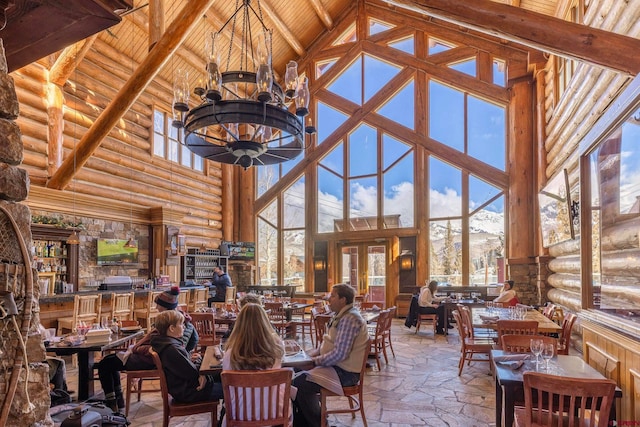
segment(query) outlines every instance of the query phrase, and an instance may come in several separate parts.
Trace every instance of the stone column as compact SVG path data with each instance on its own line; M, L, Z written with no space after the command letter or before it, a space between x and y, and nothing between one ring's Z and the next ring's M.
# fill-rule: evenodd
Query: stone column
M31 250L32 244L30 227L31 221L31 210L24 204L19 203L27 198L29 187L29 177L27 172L19 167L23 158L23 147L20 130L15 121L19 113L19 107L12 77L8 75L4 49L0 39L0 204L16 222L19 235L13 232L12 223L2 210L3 234L0 238L0 290L12 294L18 308L18 314L0 319L2 333L0 345L4 346L3 365L8 368L0 368L0 403L2 410L0 417L0 425L24 427L37 424L44 426L54 425L48 414L50 402L49 391L48 368L42 338L38 330L40 323L38 312L39 288L36 283L27 283L27 268L33 271L33 282L37 282L37 274L32 267ZM22 323L25 318L29 319L28 332L25 343L28 365L23 360L19 368L13 364L23 353L18 337L25 328ZM33 287L33 299L30 318L24 311L26 296L31 284ZM25 260L20 247L19 239L23 239L29 251L29 259ZM15 369L20 369L15 387L11 386L10 379ZM11 407L5 406L11 397L12 401ZM25 375L29 365L29 376Z

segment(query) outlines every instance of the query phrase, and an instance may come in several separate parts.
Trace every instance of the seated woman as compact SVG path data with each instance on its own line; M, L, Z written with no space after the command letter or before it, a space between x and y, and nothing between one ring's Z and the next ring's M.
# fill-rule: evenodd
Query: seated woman
M416 326L418 314L437 314L437 329L436 333L442 335L445 333L444 328L444 318L445 306L440 304L445 298L434 297L438 286L437 281L433 280L421 288L418 297L414 296L411 302L410 310L405 322L405 326L411 328L412 326Z
M199 371L202 360L200 356L196 354L191 355L186 349L181 339L185 328L185 318L181 312L173 310L160 313L155 320L155 327L159 334L151 338L152 349L157 352L162 363L167 382L168 391L177 402L188 403L219 400L223 398L222 383L214 381L213 377L201 375Z
M155 369L155 365L149 353L151 338L159 333L156 329L152 329L126 352L107 355L97 364L98 374L105 397L106 403L114 412L124 413L124 402L120 377L120 371L127 370L150 370ZM156 297L155 302L159 312L176 309L178 305L179 288L175 286ZM186 348L190 352L196 348L198 341L198 336L189 316L185 315L187 321L185 325L182 340Z
M501 292L498 297L496 297L492 302L503 303L506 305L515 306L519 302L515 291L513 290L514 282L513 280L507 280L504 284Z
M245 303L238 315L232 332L227 342L222 365L224 370L255 370L276 369L280 368L285 353L282 340L272 326L266 313L261 305L253 303ZM290 425L292 420L291 416Z

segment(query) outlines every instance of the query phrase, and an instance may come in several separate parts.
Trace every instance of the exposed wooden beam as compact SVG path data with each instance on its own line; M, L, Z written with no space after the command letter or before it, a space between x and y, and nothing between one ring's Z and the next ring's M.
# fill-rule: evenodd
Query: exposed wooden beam
M261 1L260 6L265 13L269 16L273 23L275 27L283 36L285 40L296 52L300 56L304 55L306 51L304 47L298 38L287 26L273 9L266 1Z
M326 9L320 0L309 0L316 13L327 29L330 30L333 26L333 21L331 17Z
M163 0L149 0L149 51L153 48L164 32L165 26L165 17Z
M476 0L472 2L453 0L387 0L391 4L450 22L487 34L499 37L537 49L570 59L577 60L630 75L637 75L640 71L640 56L627 54L640 51L640 40L630 37L574 23L523 9L486 0Z
M78 169L82 167L100 145L103 139L144 90L170 57L183 42L188 34L199 22L197 18L210 8L215 0L192 0L182 8L182 10L163 35L156 45L140 64L131 77L118 92L116 96L81 139L75 151L69 155L47 184L48 188L63 189L70 183Z
M78 64L84 57L93 44L97 37L97 33L72 45L64 49L52 67L49 73L49 81L58 85L63 86Z

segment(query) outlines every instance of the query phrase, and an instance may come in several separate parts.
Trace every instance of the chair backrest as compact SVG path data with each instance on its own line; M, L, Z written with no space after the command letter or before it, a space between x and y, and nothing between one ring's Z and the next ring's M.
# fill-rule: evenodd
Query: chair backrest
M155 302L156 297L163 293L165 291L154 291L148 293L148 297L146 309L151 313L156 313L158 312L156 303Z
M95 323L99 323L101 316L102 294L92 295L77 295L76 293L74 300L73 327L79 322L84 322L88 325Z
M376 340L383 338L385 333L387 329L390 318L390 310L383 310L379 312L379 316L376 321L375 336L371 338L373 338Z
M225 301L229 301L230 300L235 301L236 297L236 288L231 286L230 286L226 288L225 299Z
M616 384L610 380L580 379L534 372L525 372L523 376L525 397L525 425L529 427L533 423L542 426L568 425L559 423L558 418L564 418L563 412L570 414L576 414L577 419L569 416L569 427L591 426L604 427L609 424L609 414L613 402ZM563 406L557 403L564 402Z
M395 306L393 306L389 308L390 315L389 326L390 328L392 324L392 319L396 317L397 307Z
M214 313L210 312L198 312L190 314L194 328L199 336L198 345L200 348L204 348L218 344L220 342L216 339L215 328L215 320Z
M255 426L288 425L290 414L290 393L292 374L292 369L271 369L269 370L247 371L223 371L221 375L223 387L226 423L227 427L242 426Z
M607 378L613 380L616 384L620 384L620 361L616 358L597 346L590 342L586 342L585 346L586 348L585 359L587 363L598 371Z
M454 310L453 309L452 314L454 318L457 330L460 337L461 343L464 344L464 339L469 337L462 318L462 316L459 310Z
M166 377L159 355L152 349L148 350L154 361L158 374L160 385L161 392L163 403L163 409L165 414L171 413L170 412L169 398L170 394L168 388Z
M385 309L386 305L384 301L364 301L360 303L360 308L364 310L368 310L372 309L376 307L380 309Z
M629 388L632 394L631 403L631 419L640 420L640 372L634 369L629 369L630 378L629 384Z
M318 348L323 340L324 334L326 333L327 325L333 316L325 314L319 314L314 317L314 325L316 337L316 341Z
M549 319L552 320L554 316L556 307L555 304L548 304L548 305L544 307L542 314Z
M474 338L474 331L471 312L471 309L467 306L461 304L457 304L458 311L461 318L464 332L464 336L470 338Z
M209 293L209 289L205 287L206 288L195 289L193 290L190 305L190 310L192 313L197 311L198 309L203 307L207 307L208 303Z
M556 349L557 345L557 339L552 337L540 335L524 335L506 334L501 336L501 342L502 350L517 353L528 353L531 351L530 346L531 339L538 339L542 340L543 344L552 344Z
M178 295L178 308L183 311L186 312L188 311L189 305L190 294L189 290L181 290L179 294Z
M111 293L111 316L114 318L118 318L119 321L126 320L133 320L135 292L117 293Z
M574 313L568 313L564 318L562 328L561 335L559 339L558 346L558 354L567 354L570 346L571 336L572 329L577 317Z
M503 335L509 334L524 335L538 335L538 322L535 320L511 320L501 319L496 322L498 337L499 338Z

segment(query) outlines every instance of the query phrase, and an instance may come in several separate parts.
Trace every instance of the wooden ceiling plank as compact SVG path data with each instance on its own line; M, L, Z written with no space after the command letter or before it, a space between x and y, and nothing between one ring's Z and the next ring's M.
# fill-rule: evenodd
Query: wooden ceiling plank
M630 37L574 23L527 10L486 0L476 0L472 2L461 2L457 0L388 0L391 4L443 20L487 34L502 38L563 57L581 61L604 68L636 76L640 71L640 56L628 55L628 52L636 52L640 50L640 40Z
M333 27L333 21L329 13L320 0L309 0L316 13L326 28L329 30Z
M76 67L78 63L82 61L86 54L92 46L99 34L94 35L65 48L52 67L49 73L49 81L58 85L63 86Z
M128 110L170 57L183 42L188 34L197 25L197 18L206 12L216 0L192 0L182 8L181 12L168 28L156 45L141 63L110 104L97 119L80 141L76 149L67 157L58 170L51 178L47 185L47 188L64 189L88 160L123 114Z
M280 32L286 41L294 50L300 57L305 54L306 50L298 38L288 27L271 6L267 2L263 0L260 4L260 6L270 18L274 25L276 30Z

